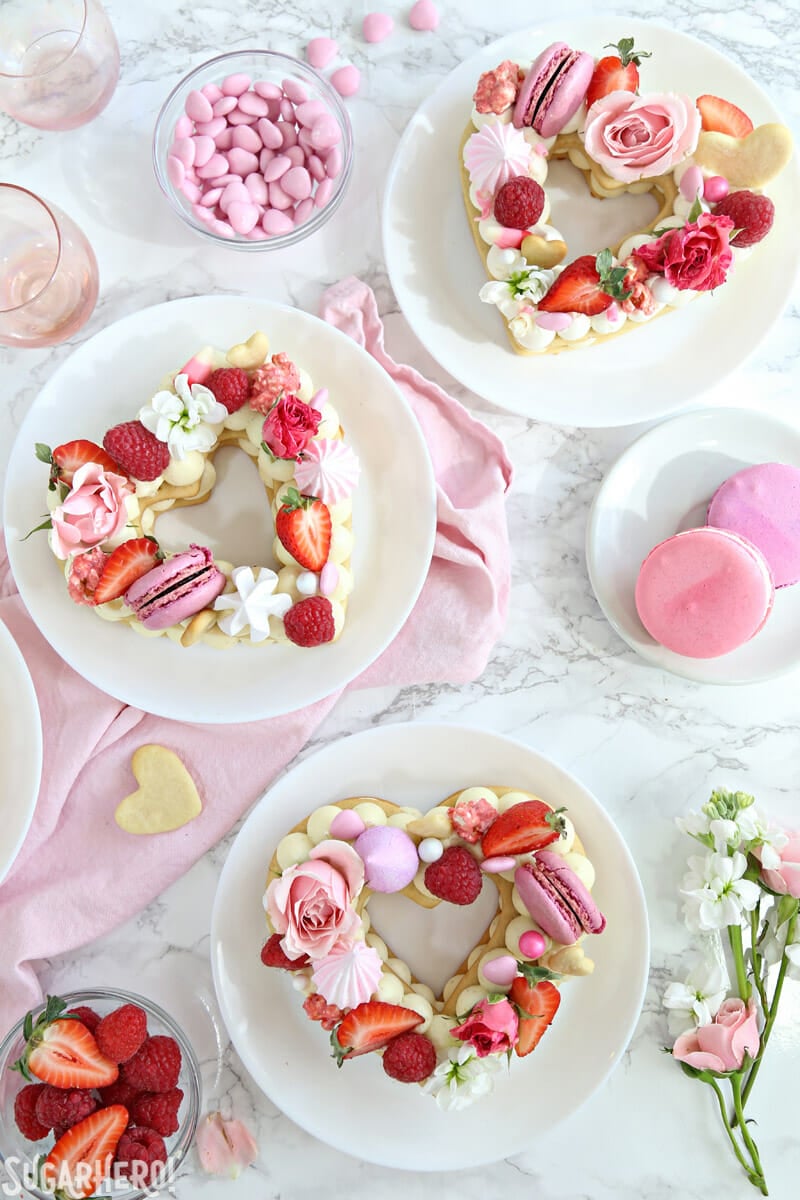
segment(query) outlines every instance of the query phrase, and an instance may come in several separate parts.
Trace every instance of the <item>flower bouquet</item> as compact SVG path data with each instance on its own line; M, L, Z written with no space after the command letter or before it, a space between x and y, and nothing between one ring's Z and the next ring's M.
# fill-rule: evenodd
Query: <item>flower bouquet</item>
M688 929L703 936L704 951L683 982L670 983L664 997L671 1032L676 1038L670 1052L687 1075L712 1087L731 1148L751 1183L767 1196L768 1191L758 1149L744 1113L773 1030L786 977L800 979L800 931L797 927L800 890L800 836L769 827L748 793L715 791L700 812L678 820L679 828L706 847L706 854L689 857L689 871L683 880L684 914ZM731 997L725 940L735 976L735 991Z

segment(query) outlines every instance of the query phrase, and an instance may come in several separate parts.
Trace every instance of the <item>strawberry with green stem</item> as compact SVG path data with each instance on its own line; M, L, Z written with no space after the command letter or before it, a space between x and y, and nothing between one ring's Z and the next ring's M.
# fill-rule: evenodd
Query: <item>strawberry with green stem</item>
M288 488L275 517L275 532L281 543L301 566L312 572L320 572L327 562L331 544L332 524L329 509L322 501L314 497L301 495L296 488Z
M79 1020L65 1013L66 1003L58 997L48 996L45 1008L34 1022L32 1011L27 1014L22 1028L26 1044L22 1056L11 1066L29 1080L35 1078L58 1088L86 1088L101 1087L115 1082L119 1073L118 1066L101 1053L93 1036Z
M598 100L616 91L638 92L639 74L638 68L642 59L652 56L650 52L634 50L634 38L622 38L619 42L606 44L605 48L616 50L616 54L601 58L596 65L586 96L585 102L588 109Z
M598 315L606 310L615 302L621 303L631 295L631 289L627 285L628 269L622 265L614 266L612 253L607 247L595 256L585 255L568 264L555 280L538 305L539 311L554 313L575 313L591 316Z

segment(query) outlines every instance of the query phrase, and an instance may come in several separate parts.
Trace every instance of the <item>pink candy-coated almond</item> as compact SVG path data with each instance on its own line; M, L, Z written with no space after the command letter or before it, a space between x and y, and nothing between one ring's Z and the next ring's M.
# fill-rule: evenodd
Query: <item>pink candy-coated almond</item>
M282 97L282 91L279 85L269 81L257 81L253 84L253 88L256 94L267 100L280 100Z
M215 83L207 83L200 89L202 93L209 101L212 105L222 97L222 89Z
M310 197L301 201L295 206L294 213L294 219L295 225L299 225L303 223L307 220L314 210L314 200Z
M267 101L263 98L252 92L247 92L239 97L238 108L241 111L257 117L263 117L267 115L269 111L269 106Z
M233 146L227 155L230 171L241 176L245 176L258 168L258 159L256 155L239 147Z
M228 162L224 155L215 151L204 165L195 168L199 178L204 179L210 179L228 172Z
M216 234L227 239L231 239L235 237L235 233L229 222L215 217L210 223L210 227Z
M309 63L318 70L322 70L331 62L338 52L338 45L335 40L323 37L318 37L311 40L306 47L306 56Z
M311 155L315 153L314 147L311 141L311 130L306 127L300 127L298 134L298 144L303 150L306 155Z
M287 122L294 122L295 117L294 112L294 106L291 100L285 97L280 101L280 115L282 119Z
M334 182L327 178L319 183L314 195L314 202L317 208L322 208L328 203L334 190Z
M319 182L325 178L326 174L326 166L318 156L312 153L309 156L306 163L307 169L313 178Z
M537 314L536 320L536 324L545 330L557 332L567 328L572 323L572 318L568 313L552 312L542 312Z
M287 194L297 201L303 200L309 196L312 189L312 182L308 171L302 166L293 166L281 177L281 186Z
M234 144L233 137L235 131L232 127L228 127L214 138L216 146L219 151L227 152Z
M177 121L175 126L174 135L175 139L187 137L191 137L194 131L194 123L188 116L182 115Z
M202 200L200 203L193 205L192 210L193 213L197 219L205 224L210 224L215 218L211 207L202 207Z
M278 211L273 208L266 211L262 219L262 228L268 235L277 236L291 232L294 228L294 222L291 216L284 212Z
M306 89L297 79L287 78L282 81L282 87L284 95L293 105L299 105L305 103L308 99L308 93Z
M343 159L341 151L338 147L333 147L325 158L325 172L329 178L335 178L340 174L343 163Z
M704 187L704 177L701 169L696 164L692 164L682 175L680 186L680 191L683 198L690 201L694 201L698 195L703 193Z
M432 0L416 0L409 14L409 23L415 31L434 31L440 23L440 16Z
M293 202L291 197L284 191L279 182L271 182L269 185L269 202L272 208L284 211L293 207Z
M179 188L192 205L199 203L202 195L201 188L195 183L187 178L183 182Z
M208 99L201 91L193 90L188 94L185 104L185 109L186 115L196 122L209 122L213 117L213 111L211 102Z
M190 137L183 138L176 138L171 149L171 154L179 159L183 164L185 168L193 167L196 154L196 145L194 140ZM211 151L213 154L213 145Z
M213 139L225 130L227 126L225 117L217 117L207 122L200 122L196 123L196 130L197 134L210 137Z
M243 112L238 107L230 113L227 118L229 125L233 126L244 125L255 125L258 119L255 115Z
M280 109L281 99L274 99L272 100L268 100L268 119L273 122L278 122L280 115Z
M249 89L251 84L250 77L242 73L237 73L229 76L224 79L221 85L221 91L223 95L230 96L239 97Z
M513 870L517 865L516 859L511 856L493 856L483 860L480 864L481 869L486 873L490 874L499 873L504 871Z
M360 73L357 68L352 65L346 65L333 72L330 77L330 82L337 92L344 97L348 97L355 94L358 90L360 85Z
M512 955L502 955L485 963L482 967L482 973L489 982L501 986L510 986L518 973L518 962Z
M362 25L363 36L365 41L372 44L378 43L386 39L392 32L394 28L394 21L388 14L375 12L367 14L364 18Z
M277 155L267 166L263 173L263 176L267 184L277 180L292 167L291 160L285 155Z
M285 152L286 157L288 157L294 167L304 167L306 160L306 153L300 145L296 145L288 148Z
M323 102L316 100L310 100L298 105L295 115L297 120L301 125L310 126L321 116L329 114L329 110Z
M269 236L258 224L244 236L249 240L259 241L266 240Z
M171 155L167 157L166 170L168 178L174 187L180 188L185 179L186 171L184 164L177 156Z
M293 145L298 144L298 133L294 125L282 120L277 125L282 137L282 145L285 150Z
M198 203L205 208L213 208L221 197L225 189L221 187L214 187L205 191Z
M219 187L224 188L228 183L239 181L240 177L232 173L226 173L220 176L209 179L211 180L206 181L208 186L216 188Z
M233 144L236 147L257 155L259 154L262 148L262 140L254 127L243 125L230 130Z
M236 96L221 96L213 105L213 111L214 117L224 117L236 108L238 102Z
M261 152L259 156L259 168L263 174L269 163L275 156L274 150L265 147Z
M239 234L247 234L256 224L260 220L261 212L260 207L248 200L247 202L236 201L227 208L227 216L234 231Z
M282 147L283 141L281 130L267 118L263 118L258 120L256 128L261 139L265 147L274 150Z
M244 185L252 202L263 206L267 204L268 200L268 187L262 175L254 172L247 176L244 180Z
M319 586L320 594L324 596L331 596L338 586L340 578L339 566L329 560L323 567L319 579Z
M219 206L226 215L231 205L236 202L248 204L252 203L253 199L249 191L241 180L239 179L226 185L221 194L219 201Z
M319 118L312 127L310 131L310 144L317 150L326 150L337 144L341 138L341 132L337 121L331 116Z

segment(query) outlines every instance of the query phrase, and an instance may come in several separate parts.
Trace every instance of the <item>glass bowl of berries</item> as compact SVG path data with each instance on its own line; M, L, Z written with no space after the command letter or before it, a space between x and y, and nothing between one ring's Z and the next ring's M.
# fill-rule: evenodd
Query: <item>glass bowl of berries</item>
M200 1111L201 1083L197 1058L181 1030L164 1010L146 998L120 990L100 988L51 997L11 1029L0 1046L0 1182L10 1181L16 1194L24 1193L46 1200L55 1194L78 1198L102 1195L120 1200L142 1200L169 1185L193 1141Z

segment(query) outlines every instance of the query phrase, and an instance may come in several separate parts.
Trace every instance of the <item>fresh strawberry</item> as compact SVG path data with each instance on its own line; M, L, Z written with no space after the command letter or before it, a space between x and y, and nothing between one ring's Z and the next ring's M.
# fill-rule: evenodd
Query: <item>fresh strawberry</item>
M265 966L285 969L294 971L301 969L309 964L310 960L306 954L296 959L289 958L283 950L280 944L282 938L280 934L272 934L262 948L261 953L261 961Z
M358 1005L349 1012L331 1035L333 1054L339 1067L346 1058L351 1058L385 1047L396 1037L413 1029L423 1021L422 1016L414 1010L380 1001L368 1001Z
M550 312L579 313L592 317L604 311L615 301L624 301L632 293L626 286L626 268L620 266L614 267L610 250L605 249L596 256L584 255L567 265L557 277L538 305L539 311Z
M327 561L331 542L331 519L328 507L321 501L312 497L303 496L294 488L289 488L275 517L275 532L282 544L301 566L310 571L320 572Z
M214 395L217 401L223 405L230 414L239 410L249 399L251 385L249 376L242 368L231 367L214 370L204 383Z
M32 1011L27 1016L24 1024L25 1052L13 1066L29 1081L34 1075L40 1080L57 1088L85 1088L102 1087L115 1081L118 1076L118 1066L102 1055L92 1034L80 1021L62 1016L66 1006L61 998L48 996L46 1007L34 1022Z
M42 1166L40 1183L47 1188L80 1200L93 1194L108 1173L118 1144L129 1119L128 1111L123 1106L112 1106L93 1113L71 1128L59 1138Z
M518 1056L523 1057L532 1052L536 1047L555 1016L561 1001L561 996L557 987L549 980L541 980L532 985L521 975L514 979L509 994L509 1000L519 1008L519 1030L515 1050Z
M634 93L639 89L639 66L642 58L651 57L651 53L634 50L634 38L623 38L617 44L609 43L605 48L617 49L617 54L601 58L597 63L586 94L585 102L588 108L598 100L615 91L626 91Z
M560 810L553 810L540 799L519 802L499 815L484 835L481 844L484 857L488 857L524 854L542 849L555 841L564 833L565 824Z
M425 887L434 895L450 903L463 906L473 903L481 891L483 880L483 875L475 858L464 847L453 846L446 848L438 860L429 864L424 873Z
M753 123L745 112L727 100L711 95L705 94L697 98L696 104L701 116L702 130L723 133L739 139L743 138L753 131Z
M714 216L724 215L731 218L737 231L731 239L731 246L744 247L756 244L764 238L772 227L775 211L773 202L765 195L742 189L730 193L714 206Z
M117 459L124 468L125 472L137 480L150 481L154 480L166 470L170 461L170 453L167 443L159 440L137 419L118 424L105 434L104 443L106 450Z
M332 606L329 599L319 596L312 596L298 602L284 616L284 627L288 640L301 647L317 646L332 641L335 635L335 624Z
M113 551L106 560L100 580L94 592L93 604L102 604L121 597L135 581L159 564L163 556L156 541L150 538L144 537L125 541Z
M387 1075L401 1082L421 1082L429 1077L435 1068L437 1056L435 1046L428 1037L423 1034L412 1031L401 1035L389 1043L383 1056L383 1068Z
M96 463L105 471L124 475L124 471L106 450L90 441L81 439L60 445L51 451L46 444L36 443L36 455L38 459L50 465L49 489L54 491L59 482L71 487L74 474L79 468L91 463Z

